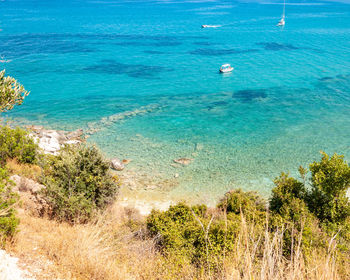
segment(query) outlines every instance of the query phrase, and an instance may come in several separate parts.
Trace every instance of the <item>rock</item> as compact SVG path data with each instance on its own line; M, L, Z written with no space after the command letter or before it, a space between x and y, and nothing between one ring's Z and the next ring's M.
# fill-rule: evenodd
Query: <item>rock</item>
M42 130L43 128L43 126L41 125L34 125L30 128L33 130Z
M43 152L47 154L51 154L56 155L59 150L60 150L61 146L58 139L56 138L52 138L44 136L45 137L39 138L38 145L43 151Z
M118 158L115 158L111 159L111 166L114 170L121 171L125 168L125 166Z
M10 177L10 181L11 179L15 184L15 188L14 186L13 190L21 192L29 192L32 194L36 194L40 192L41 190L45 188L45 186L38 183L33 180L17 175L14 175Z
M32 126L29 128L33 131L29 134L35 141L45 154L50 154L57 155L58 151L62 148L64 144L71 145L75 145L80 143L84 141L83 137L82 139L83 132L82 128L71 132L67 132L60 130L47 130L40 126Z
M83 130L82 129L78 129L76 130L71 132L67 134L67 138L71 140L75 139L79 139L81 138L83 134Z
M63 144L70 145L76 145L81 143L81 141L79 140L70 140L63 142Z
M132 160L127 159L123 159L122 162L124 165L128 165L131 161Z
M191 163L194 159L188 158L180 158L178 159L177 159L172 160L176 163L183 165L187 165Z
M12 175L9 179L15 183L15 184L16 185L12 186L12 190L16 192L19 192L19 189L21 178L19 175Z
M41 194L40 191L46 187L30 179L16 175L14 175L9 178L15 183L13 190L19 193L21 200L22 209L26 209L36 216L41 216L45 215L51 211L49 206L44 198Z
M175 173L174 178L178 178L179 176L179 174L177 173Z
M46 131L42 131L42 137L53 138L60 142L66 140L66 136L63 134L61 134L54 130L50 130Z
M30 280L30 279L34 280L34 278L30 278L26 275L30 275L31 274L27 271L20 269L18 265L18 258L12 257L3 250L0 250L0 279L3 280Z

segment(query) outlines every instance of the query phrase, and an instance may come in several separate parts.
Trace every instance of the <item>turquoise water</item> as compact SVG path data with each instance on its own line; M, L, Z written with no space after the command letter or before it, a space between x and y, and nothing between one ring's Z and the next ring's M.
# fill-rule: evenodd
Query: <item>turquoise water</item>
M208 0L158 1L4 1L0 2L0 56L7 62L0 63L0 67L22 82L31 93L22 105L6 115L20 123L42 124L57 129L69 129L84 128L90 135L89 142L98 144L107 156L132 159L124 174L137 174L137 180L147 181L147 186L169 197L197 197L204 201L212 201L229 189L236 187L268 193L271 188L273 178L283 170L295 174L298 167L320 158L319 151L335 152L350 156L350 3L326 2L286 1L286 26L282 29L275 26L281 15L283 7L280 3ZM232 74L219 75L218 70L223 63L230 63L236 68ZM195 159L186 167L175 167L172 160L181 157ZM201 28L201 24L222 25L217 28Z

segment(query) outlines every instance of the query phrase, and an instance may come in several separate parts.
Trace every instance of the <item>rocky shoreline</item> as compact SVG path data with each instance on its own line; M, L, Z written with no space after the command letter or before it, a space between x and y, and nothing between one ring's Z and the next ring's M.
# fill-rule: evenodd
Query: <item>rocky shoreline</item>
M28 136L32 137L39 147L44 154L48 154L57 155L60 149L67 145L75 145L85 143L88 136L84 133L83 129L79 129L72 131L55 130L51 129L46 129L40 125L31 125L24 127L30 132ZM121 160L117 158L110 159L110 164L111 168L117 171L122 171L125 167L131 160L125 159Z
M65 145L70 145L79 144L85 142L86 138L82 129L78 129L74 131L66 131L58 130L46 129L42 126L36 125L33 125L24 127L30 132L29 136L30 135L38 145L41 150L46 154L57 155L58 151Z
M120 192L119 202L126 207L132 207L137 209L141 215L146 215L150 213L153 208L161 210L166 210L174 201L167 195L165 195L165 191L178 186L180 174L175 172L173 177L164 180L159 178L155 175L145 174L138 170L132 168L125 168L133 159L120 159L115 157L113 158L107 158L110 163L110 168L117 173L123 183ZM30 135L38 145L42 153L46 154L57 155L62 148L66 145L78 145L86 142L90 134L82 129L71 131L48 129L41 125L26 125L25 127ZM170 165L174 167L179 168L192 164L195 158L180 157L170 161ZM37 199L35 193L33 197Z

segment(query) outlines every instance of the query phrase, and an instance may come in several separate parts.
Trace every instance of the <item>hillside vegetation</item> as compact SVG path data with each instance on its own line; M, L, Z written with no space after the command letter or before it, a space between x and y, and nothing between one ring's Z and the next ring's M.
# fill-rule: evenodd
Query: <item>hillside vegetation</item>
M84 145L66 147L56 156L39 156L36 145L31 145L29 154L36 155L30 162L17 160L23 152L9 153L6 163L2 164L1 213L0 224L2 245L7 239L12 250L20 252L28 240L28 231L42 241L38 245L42 254L54 261L60 274L68 268L69 274L80 279L183 279L344 279L350 277L349 265L350 227L350 205L346 192L350 185L350 167L343 157L335 154L331 157L324 153L320 161L310 164L309 169L300 168L300 178L296 179L284 173L277 178L270 199L266 200L254 192L245 192L239 189L230 191L220 200L215 208L209 208L205 205L189 205L183 202L172 206L166 211L154 211L147 217L140 217L133 209L122 209L115 200L120 183L118 179L110 173L109 165L96 148ZM21 165L35 179L47 186L40 194L50 206L39 218L22 211L16 216L14 206L18 196L10 190L11 184L8 179L8 170L21 170ZM7 141L2 141L0 153L9 149ZM9 133L10 128L5 128L1 133ZM22 222L18 228L18 217L22 217ZM28 137L25 132L20 132L21 137ZM27 143L26 139L14 142Z

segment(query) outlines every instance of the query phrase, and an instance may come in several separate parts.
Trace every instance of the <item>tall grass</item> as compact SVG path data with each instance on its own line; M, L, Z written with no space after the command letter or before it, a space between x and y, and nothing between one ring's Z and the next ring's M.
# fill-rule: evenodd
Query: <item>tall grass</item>
M278 229L271 235L267 228L262 235L255 235L254 224L247 224L243 216L242 217L241 229L235 245L235 249L234 253L225 259L222 269L221 279L239 279L246 280L250 279L269 280L275 280L279 279L292 280L306 279L311 280L330 280L341 279L338 275L336 266L335 243L334 239L331 240L327 251L321 250L314 250L307 259L302 251L302 233L298 235L297 239L292 241L290 258L286 258L283 253L283 243L284 229Z
M267 230L262 234L257 234L254 224L247 222L242 215L241 229L235 244L235 249L232 253L223 252L224 256L223 261L217 264L217 268L199 267L171 255L165 256L159 254L155 248L153 240L146 236L142 218L137 215L135 211L127 210L115 204L95 221L86 225L70 225L41 218L30 217L22 211L20 230L15 244L12 250L23 255L39 254L44 256L55 263L57 273L61 278L70 279L194 279L275 280L297 280L301 279L316 280L331 280L344 279L338 273L335 250L335 239L330 240L328 250L321 249L311 252L308 258L302 253L302 235L292 242L291 255L288 259L284 257L282 249L284 230L279 228L272 234ZM208 231L207 227L203 227L203 232ZM208 247L211 241L208 236ZM34 252L33 247L37 248Z

